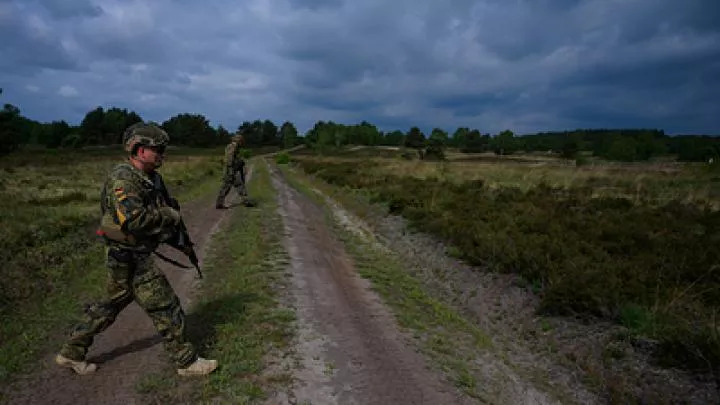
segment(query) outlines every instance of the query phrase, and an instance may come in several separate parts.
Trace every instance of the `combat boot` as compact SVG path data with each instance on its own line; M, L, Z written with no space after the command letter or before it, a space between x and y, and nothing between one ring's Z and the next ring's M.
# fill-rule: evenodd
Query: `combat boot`
M65 357L59 354L55 358L55 363L61 366L72 369L75 372L80 375L85 375L90 374L96 371L97 365L93 363L89 363L85 361L76 361Z
M180 376L197 376L206 375L212 373L217 367L217 360L210 360L199 357L196 361L187 367L185 368L178 369L177 372Z

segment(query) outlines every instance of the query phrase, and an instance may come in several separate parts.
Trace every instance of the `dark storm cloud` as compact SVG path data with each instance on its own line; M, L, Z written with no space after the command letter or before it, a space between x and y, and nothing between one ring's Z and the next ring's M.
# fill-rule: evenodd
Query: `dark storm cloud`
M290 4L295 8L302 9L317 10L325 8L337 8L342 6L343 2L342 0L290 0Z
M26 75L35 73L38 69L47 68L61 70L79 68L72 56L61 41L55 34L53 27L34 16L25 14L22 8L11 2L1 2L0 7L0 61L0 68L3 73L10 73Z
M292 120L303 131L319 120L354 123L366 120L388 130L420 126L425 132L436 126L451 131L462 125L493 133L508 128L520 133L578 127L648 126L674 132L720 132L718 94L720 87L720 2L700 0L640 0L616 2L601 0L537 0L431 1L251 0L246 2L169 0L120 2L105 0L4 1L0 1L0 85L5 89L4 100L15 103L28 115L41 120L64 119L78 123L84 113L98 105L132 108L148 119L162 121L179 112L195 111L230 128L252 119Z
M40 0L35 3L46 9L53 17L63 19L61 18L84 17L96 17L102 15L102 9L88 0Z

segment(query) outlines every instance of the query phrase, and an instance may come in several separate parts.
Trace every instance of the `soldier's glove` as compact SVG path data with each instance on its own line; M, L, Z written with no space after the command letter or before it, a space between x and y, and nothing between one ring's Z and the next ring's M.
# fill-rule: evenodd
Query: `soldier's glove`
M181 221L181 214L176 210L170 207L162 207L158 209L160 213L163 218L169 220L171 226L178 226Z
M176 231L172 228L168 228L162 232L158 235L158 239L159 241L164 243L168 243L172 242L177 239L177 235Z

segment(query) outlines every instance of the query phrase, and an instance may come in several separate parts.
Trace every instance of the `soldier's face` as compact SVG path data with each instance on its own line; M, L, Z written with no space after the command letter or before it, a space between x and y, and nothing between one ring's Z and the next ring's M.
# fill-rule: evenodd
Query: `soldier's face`
M145 165L147 169L151 170L156 169L162 166L165 151L165 147L140 147L138 151L138 157L141 162Z

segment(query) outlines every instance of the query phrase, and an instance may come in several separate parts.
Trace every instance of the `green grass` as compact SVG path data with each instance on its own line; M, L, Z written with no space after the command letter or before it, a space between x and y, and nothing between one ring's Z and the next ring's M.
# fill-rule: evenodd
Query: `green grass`
M7 309L0 314L0 330L2 345L0 345L0 382L4 382L16 373L31 371L35 365L31 363L46 353L48 338L65 332L65 327L75 321L76 315L82 311L81 303L102 295L105 278L104 261L104 251L100 244L91 245L79 238L68 237L52 245L52 250L46 249L50 254L65 255L63 262L48 270L48 276L56 279L52 294L42 298ZM83 253L69 253L80 246ZM4 279L9 283L13 280Z
M436 164L411 162L304 157L294 160L303 170L337 187L360 190L373 201L385 204L391 212L403 215L418 229L440 236L452 246L455 254L472 264L498 271L521 274L541 299L543 313L610 319L626 325L637 335L658 339L661 344L655 354L661 363L701 371L717 370L720 363L720 344L714 310L720 302L720 213L699 197L718 187L711 178L701 176L693 180L688 173L677 174L672 182L662 174L650 175L642 184L656 184L651 193L628 197L626 191L607 194L598 191L597 177L552 184L528 177L523 187L497 181L503 172L510 180L519 174L518 164L476 165L472 176L461 174L470 171L465 164L459 168L448 163ZM608 175L603 184L621 184L637 174ZM665 202L663 195L675 193L677 197Z
M105 273L103 245L95 238L94 229L99 219L99 195L103 180L108 171L124 158L117 151L81 152L32 151L5 156L0 163L0 208L4 213L0 220L0 243L3 247L0 256L3 280L0 288L0 382L17 373L30 371L34 366L34 361L47 349L47 343L54 336L64 333L64 328L74 320L83 303L99 297L103 292ZM217 156L201 151L185 150L183 155L173 150L161 171L170 190L182 203L216 189L219 184L219 161Z
M281 385L288 381L288 377L281 375L266 375L265 357L275 349L282 348L288 343L291 323L294 319L294 312L279 307L275 297L275 286L280 283L288 258L281 244L282 222L276 211L276 200L267 169L262 162L255 162L249 192L258 202L258 208L237 208L227 225L213 237L203 271L206 275L196 301L188 311L188 326L192 340L198 344L204 357L217 359L220 365L217 371L207 378L188 380L177 377L170 368L159 374L146 375L137 388L146 395L147 403L214 403L241 404L261 402L265 395L265 390L276 384Z
M483 331L460 315L452 308L428 294L420 281L406 271L400 258L388 252L379 249L369 240L353 233L340 225L332 219L332 210L323 197L314 192L312 188L323 189L322 185L313 182L291 168L278 166L291 186L326 208L328 223L344 243L346 250L353 260L355 266L361 276L371 281L372 287L392 309L399 324L417 338L422 351L432 359L440 370L446 372L455 385L470 396L487 399L485 388L480 386L475 376L478 374L470 360L475 358L479 351L491 350L491 342Z

